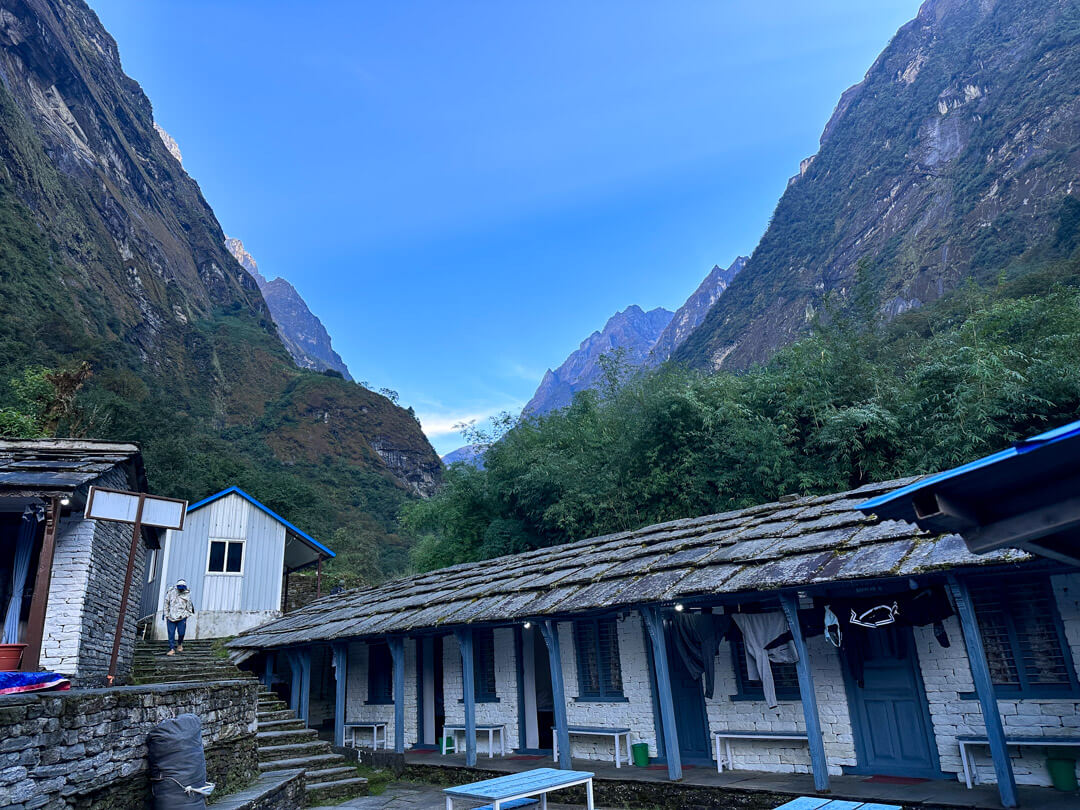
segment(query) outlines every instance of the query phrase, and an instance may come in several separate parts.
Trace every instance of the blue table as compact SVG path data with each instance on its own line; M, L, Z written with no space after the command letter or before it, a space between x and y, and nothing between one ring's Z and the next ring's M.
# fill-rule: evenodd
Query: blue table
M774 810L902 810L902 806L839 800L816 797L801 797L780 806Z
M474 783L445 789L446 810L453 810L453 799L490 802L489 807L493 810L507 810L511 807L521 807L534 797L539 797L541 810L546 810L548 792L584 784L586 789L586 806L588 810L593 810L593 772L540 768L525 772L499 777Z

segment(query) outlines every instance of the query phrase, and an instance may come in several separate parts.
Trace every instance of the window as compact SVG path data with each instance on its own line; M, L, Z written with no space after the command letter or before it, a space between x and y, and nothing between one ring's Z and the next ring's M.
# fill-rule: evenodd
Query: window
M393 690L392 681L393 663L389 645L385 643L368 644L368 685L367 704L393 704Z
M738 692L732 699L736 700L765 700L761 680L750 680L745 646L741 633L735 627L731 634L731 645ZM771 663L777 700L801 700L799 689L796 663Z
M612 618L595 620L581 620L574 623L574 631L579 687L579 700L623 700L621 669L618 641L617 622Z
M210 540L207 573L243 574L244 540Z
M1050 581L1044 576L983 580L970 583L970 591L993 683L999 696L1033 697L1077 694L1079 689Z
M494 633L493 629L480 629L475 631L473 635L474 657L474 678L475 698L476 702L497 702L495 667L495 654Z

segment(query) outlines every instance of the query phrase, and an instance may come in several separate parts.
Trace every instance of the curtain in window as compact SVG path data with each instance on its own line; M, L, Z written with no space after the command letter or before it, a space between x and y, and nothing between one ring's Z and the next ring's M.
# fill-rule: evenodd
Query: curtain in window
M27 506L23 513L16 544L11 595L7 606L3 630L2 643L10 644L19 643L19 624L24 590L29 571L32 553L37 531L37 525L44 517L44 509L41 505Z

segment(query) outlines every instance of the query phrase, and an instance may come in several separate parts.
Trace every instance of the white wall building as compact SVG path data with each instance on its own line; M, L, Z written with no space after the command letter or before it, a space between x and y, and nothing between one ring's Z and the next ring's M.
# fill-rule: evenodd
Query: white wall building
M288 574L336 556L331 550L234 485L189 507L183 531L168 531L162 551L151 553L146 566L143 617L153 616L153 637L166 638L163 609L166 593L180 578L187 581L196 613L188 622L187 637L197 639L229 637L282 616Z

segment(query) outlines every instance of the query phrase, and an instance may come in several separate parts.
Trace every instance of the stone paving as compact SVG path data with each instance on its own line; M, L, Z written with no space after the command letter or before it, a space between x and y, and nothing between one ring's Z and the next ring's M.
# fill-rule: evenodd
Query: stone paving
M383 794L376 796L369 796L352 799L340 804L312 808L308 810L341 810L347 808L362 810L445 810L445 800L441 788L417 783L391 783ZM569 806L552 803L548 805L550 810L570 810Z

